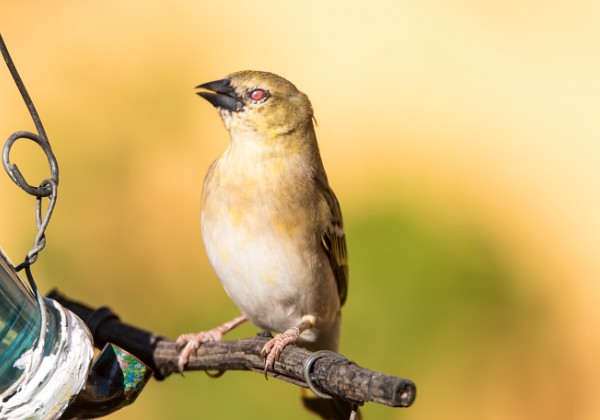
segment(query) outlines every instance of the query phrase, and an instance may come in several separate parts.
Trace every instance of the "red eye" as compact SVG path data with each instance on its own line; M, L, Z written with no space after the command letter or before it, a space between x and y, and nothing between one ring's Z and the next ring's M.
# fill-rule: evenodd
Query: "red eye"
M258 101L262 100L267 96L267 92L265 90L261 89L254 89L250 94L250 98L254 101Z

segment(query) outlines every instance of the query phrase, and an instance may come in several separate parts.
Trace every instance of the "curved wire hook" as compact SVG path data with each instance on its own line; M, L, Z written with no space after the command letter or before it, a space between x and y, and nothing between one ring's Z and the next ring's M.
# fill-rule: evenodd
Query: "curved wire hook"
M53 153L43 125L32 100L28 93L22 80L19 75L1 35L0 36L0 50L3 56L5 62L26 105L39 134L22 131L15 132L8 138L4 146L2 156L3 165L9 176L17 185L29 194L38 197L46 197L50 195L52 191L46 186L34 187L27 183L21 172L15 164L11 164L9 158L10 150L15 141L21 138L27 138L37 143L42 149L46 155L50 166L51 174L51 178L58 186L59 177L57 161Z
M340 357L340 355L336 353L329 350L319 350L311 355L304 361L303 366L303 372L305 381L309 389L318 397L324 399L330 399L335 398L330 395L325 393L324 393L316 388L315 384L314 384L310 375L312 368L314 364L318 359L328 356ZM349 420L355 420L358 414L359 405L363 403L354 401L350 403L352 406L350 415Z
M329 395L324 393L316 388L310 376L311 371L314 364L317 360L326 356L337 355L336 353L328 350L319 350L313 354L304 361L303 368L303 372L305 381L309 389L318 397L324 399L332 399L333 397Z
M3 165L8 175L18 186L29 194L36 197L36 219L38 231L34 240L34 245L27 255L24 262L17 267L17 271L25 268L32 290L36 293L36 286L29 267L36 261L39 253L46 245L45 231L47 227L56 203L59 177L58 163L53 153L45 131L35 107L16 69L4 41L0 34L0 51L31 116L39 134L23 131L14 132L7 140L3 148L2 155ZM25 179L18 167L10 162L10 151L15 142L22 138L29 139L39 145L47 157L52 178L44 180L38 187L31 186ZM42 212L42 200L46 196L50 200L44 216Z
M2 163L8 175L18 186L29 194L38 197L47 197L52 194L52 190L47 183L43 182L39 187L34 187L27 182L16 164L12 164L9 157L11 148L16 141L22 138L32 140L40 146L47 157L51 173L51 180L58 186L59 174L58 163L51 149L49 142L38 135L30 132L20 131L12 134L7 140L4 146L2 154Z

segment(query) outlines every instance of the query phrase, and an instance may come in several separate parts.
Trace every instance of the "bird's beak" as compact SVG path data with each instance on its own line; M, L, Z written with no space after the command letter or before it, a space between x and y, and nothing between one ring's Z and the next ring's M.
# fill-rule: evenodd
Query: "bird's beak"
M234 88L231 85L230 78L210 82L196 86L196 89L202 89L210 91L201 91L196 93L208 101L214 106L218 108L222 108L231 111L240 111L243 107L243 103L235 92Z

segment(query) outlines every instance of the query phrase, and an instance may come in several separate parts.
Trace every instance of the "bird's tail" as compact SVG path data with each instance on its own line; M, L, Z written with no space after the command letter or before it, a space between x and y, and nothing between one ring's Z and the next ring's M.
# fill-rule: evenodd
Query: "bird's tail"
M301 399L304 406L307 410L317 415L322 419L327 420L348 420L352 418L353 410L354 408L352 403L338 399L323 399L316 396L310 391L305 389L301 389ZM357 412L353 418L355 420L361 420L362 418L361 414L356 407Z

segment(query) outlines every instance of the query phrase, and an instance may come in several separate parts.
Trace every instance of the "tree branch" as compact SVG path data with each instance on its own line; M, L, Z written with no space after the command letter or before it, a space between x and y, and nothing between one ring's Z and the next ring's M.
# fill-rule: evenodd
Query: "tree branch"
M334 397L359 403L374 402L395 407L409 407L415 399L416 391L414 383L408 380L363 368L337 353L332 353L316 360L310 374L310 378L317 388ZM174 341L153 333L122 323L116 315L107 307L102 307L95 310L84 305L71 300L54 290L48 296L78 315L88 326L94 338L95 346L101 349L106 342L114 343L137 357L154 371L156 379L162 380L173 373L178 373L177 363L179 354ZM192 355L185 371L210 370L223 372L227 370L245 370L264 373L264 363L258 354L268 339L262 336L239 340L203 343L196 355ZM314 353L295 346L288 346L282 353L280 358L268 375L302 387L307 387L303 372L305 360Z

